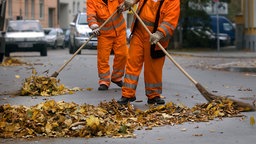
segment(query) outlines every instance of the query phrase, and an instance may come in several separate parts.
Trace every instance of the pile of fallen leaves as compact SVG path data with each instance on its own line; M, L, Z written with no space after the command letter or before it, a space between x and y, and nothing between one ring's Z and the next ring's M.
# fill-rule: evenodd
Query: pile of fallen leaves
M79 105L72 102L70 104L63 101L57 102L53 100L50 100L30 107L10 105L6 104L0 106L0 138L25 138L46 136L47 137L99 137L103 136L114 137L135 137L133 133L135 130L139 130L144 128L148 130L158 126L180 124L186 122L206 122L218 118L239 116L240 110L235 109L232 101L227 100L223 101L219 100L203 104L199 104L191 108L189 108L183 105L176 105L171 102L164 105L148 107L150 109L143 111L138 109L134 109L133 105L128 104L127 106L120 105L114 100L107 102L102 102L97 106L87 104Z
M31 65L29 64L18 59L17 59L10 57L5 57L2 63L0 63L1 66L14 66L27 65Z
M55 77L42 76L38 76L36 71L34 68L32 71L32 76L26 78L20 91L20 95L25 96L53 96L67 94L72 94L77 90L73 89L70 89L66 88L64 84L60 84L60 80L55 78Z

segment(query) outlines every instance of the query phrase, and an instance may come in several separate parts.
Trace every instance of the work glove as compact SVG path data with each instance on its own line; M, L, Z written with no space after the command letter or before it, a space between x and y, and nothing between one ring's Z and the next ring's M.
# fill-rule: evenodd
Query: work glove
M97 36L101 35L100 34L99 25L97 24L93 24L89 27L91 28L93 33Z
M163 33L159 31L156 31L156 32L150 35L150 41L151 45L154 44L155 44L164 37Z
M124 5L126 10L131 8L135 3L135 0L125 0Z
M123 11L127 10L125 8L125 5L123 4L122 4L117 7L117 11L120 15Z

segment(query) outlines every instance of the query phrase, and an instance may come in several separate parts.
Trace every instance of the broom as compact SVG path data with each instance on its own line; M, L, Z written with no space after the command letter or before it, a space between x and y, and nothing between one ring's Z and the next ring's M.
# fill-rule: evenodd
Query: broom
M194 79L178 64L159 42L157 42L157 44L166 55L174 64L189 80L193 83L206 100L210 102L214 100L218 100L227 99L233 102L234 106L243 109L240 111L255 111L256 109L256 107L247 103L232 99L225 97L215 95L209 92L198 82ZM147 27L136 12L135 12L133 8L131 8L131 10L149 34L151 35L151 33Z

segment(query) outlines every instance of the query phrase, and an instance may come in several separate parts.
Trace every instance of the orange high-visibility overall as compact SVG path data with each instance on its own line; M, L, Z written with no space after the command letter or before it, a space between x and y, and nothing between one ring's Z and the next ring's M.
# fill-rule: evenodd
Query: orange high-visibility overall
M127 60L128 50L126 42L126 23L123 14L116 13L111 19L100 31L100 36L98 36L97 57L97 63L99 79L99 84L104 84L108 86L110 85L110 80L117 82L117 81L121 81L124 74L125 65ZM101 0L87 0L87 19L90 27L93 24L98 24L99 26L104 23L104 21L110 17L110 16L124 0L108 0L108 5ZM110 71L109 60L110 55L112 48L114 52L113 68L112 75Z
M150 37L148 33L138 20L137 25L134 25L133 21L132 29L133 33L130 43L129 53L124 80L124 84L122 88L122 96L129 98L135 97L136 89L138 82L140 73L142 69L144 62L144 74L145 92L146 96L150 99L160 95L162 92L162 69L164 64L165 58L164 56L159 58L152 58L150 54L150 49L151 45L149 41ZM170 37L172 36L176 27L177 26L180 12L180 0L165 0L162 5L160 11L160 15L157 30L163 33L165 38L159 42L163 45L162 46L166 48L168 45ZM147 0L142 9L141 8L144 0L140 0L137 12L141 11L139 14L140 17L147 26L151 32L153 31L156 15L160 2L159 0ZM156 47L156 49L161 50L160 48Z

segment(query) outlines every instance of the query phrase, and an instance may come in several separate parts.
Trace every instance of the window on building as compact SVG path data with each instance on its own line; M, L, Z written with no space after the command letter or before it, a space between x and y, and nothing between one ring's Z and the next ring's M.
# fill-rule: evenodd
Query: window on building
M8 17L11 18L12 18L12 0L8 0L8 4L7 2L8 6Z
M40 18L43 18L44 16L44 0L40 0L39 9L39 14Z
M34 19L35 17L35 1L33 0L31 0L31 18Z
M77 5L77 12L80 12L80 2L78 2Z
M74 15L75 13L75 2L73 0L73 11L72 9Z
M28 12L29 14L28 9L28 0L25 0L25 18L28 18Z

